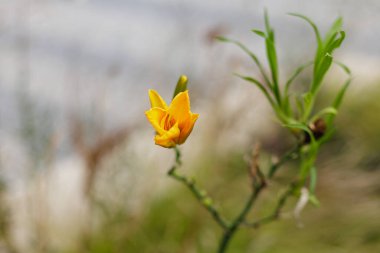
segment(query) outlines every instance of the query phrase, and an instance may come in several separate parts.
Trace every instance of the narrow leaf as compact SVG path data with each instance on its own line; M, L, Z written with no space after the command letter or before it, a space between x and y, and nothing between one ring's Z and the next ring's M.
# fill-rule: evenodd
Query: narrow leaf
M334 110L338 110L342 101L346 91L351 81L351 79L348 79L343 86L339 91L335 98L335 99L333 102L332 107L336 109ZM330 126L331 125L333 120L334 120L335 116L336 115L332 114L330 116L329 114L326 120L328 126Z
M261 82L254 78L253 77L245 76L242 75L237 73L234 73L234 75L244 80L252 83L256 85L264 94L265 95L272 106L273 108L275 105L273 100L264 86Z
M308 93L303 94L302 99L303 97L303 103L306 108L309 107L313 98L313 94L310 92L306 92Z
M305 124L300 123L296 122L298 123L293 123L285 124L284 126L291 129L299 129L304 131L310 135L310 137L314 139L314 137L311 131Z
M347 80L346 82L341 89L337 95L333 104L333 107L337 109L338 109L342 101L346 91L349 85L350 85L351 79Z
M312 65L313 63L313 61L306 63L298 67L291 76L286 83L285 88L285 96L288 95L289 90L290 86L292 83L304 69Z
M271 29L270 25L268 12L266 8L265 7L264 14L265 27L268 34L269 35Z
M330 54L326 54L323 58L321 62L318 67L316 74L315 79L313 83L311 88L311 92L315 94L317 92L324 77L330 67L332 63L333 58Z
M251 31L263 38L266 39L266 35L263 31L254 29L252 30Z
M317 41L318 45L318 47L321 47L322 43L322 42L321 38L320 33L317 27L313 21L307 17L303 15L295 13L289 13L289 15L297 17L302 19L309 23L312 27L314 31Z
M271 38L267 38L266 41L267 56L272 75L273 86L273 91L277 101L280 106L281 102L281 97L279 88L278 83L278 69L277 56L275 46L272 40L269 39Z
M343 23L343 21L342 17L338 17L332 25L329 30L326 36L325 41L329 41L334 35L335 34L341 31Z
M316 196L317 195L310 194L309 197L309 202L315 206L318 207L320 206L320 202Z
M320 111L315 115L313 117L310 121L313 122L319 118L320 118L324 115L333 116L337 115L338 112L337 109L332 106L330 106L325 108Z
M338 61L334 61L335 65L336 64L346 72L346 74L349 74L347 75L351 76L351 69L350 71L349 67L342 63Z
M269 87L271 86L271 83L267 75L264 70L261 63L256 55L252 52L245 46L240 42L235 40L233 40L223 37L217 37L218 40L222 42L224 42L231 43L236 45L251 57L251 59L255 62L258 67L260 72L263 76L265 80Z
M344 41L345 37L345 32L343 31L339 31L341 32L337 32L335 36L326 44L325 48L325 52L332 54L333 51L339 47L340 47L341 43ZM337 38L335 37L339 35L341 37Z
M298 111L299 115L303 115L304 113L304 106L300 97L296 97L296 104Z
M274 94L277 102L280 107L281 105L281 97L278 82L278 67L276 50L275 45L275 41L274 32L270 25L269 18L269 16L267 11L265 8L264 15L265 24L266 32L266 38L265 40L267 56L272 75L272 79L273 85L272 84Z

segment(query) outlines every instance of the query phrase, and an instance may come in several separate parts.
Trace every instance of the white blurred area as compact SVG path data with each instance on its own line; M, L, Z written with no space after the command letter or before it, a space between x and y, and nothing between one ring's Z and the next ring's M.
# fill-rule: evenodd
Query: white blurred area
M85 160L73 149L70 134L72 116L79 118L91 130L87 141L92 144L94 138L124 127L138 127L119 147L116 153L122 156L132 152L135 163L125 164L125 182L130 182L127 205L137 212L142 211L138 208L153 195L151 189L165 188L165 171L173 159L171 152L152 145L153 132L145 120L143 112L149 107L147 88L157 89L168 101L179 75L185 74L189 76L193 111L202 114L189 142L201 146L205 138L215 138L207 131L207 126L219 123L213 118L217 110L220 117L232 115L244 108L244 117L235 120L252 122L248 125L236 122L225 125L227 132L233 124L241 127L230 133L217 137L232 148L241 144L250 145L244 135L254 127L257 136L270 129L264 127L272 119L266 116L269 109L261 98L256 99L258 92L231 75L237 70L247 71L251 64L246 56L233 46L212 41L209 37L217 33L242 40L260 56L265 57L263 43L249 32L251 28L263 28L263 7L268 9L277 37L282 75L286 76L293 66L307 61L312 55L309 49L314 47L314 38L310 27L302 21L285 14L289 12L298 12L310 17L325 31L336 16L343 16L347 38L343 46L336 54L337 58L351 67L355 79L353 85L369 83L379 77L380 53L378 42L380 38L380 1L311 0L255 1L188 0L182 1L160 0L1 0L0 8L0 176L7 187L6 201L10 203L13 223L12 238L27 249L33 234L33 220L46 213L48 227L41 230L51 234L50 238L64 238L60 243L75 238L85 224L88 210L82 194ZM195 150L185 147L189 154L189 162L201 152L202 148ZM37 143L46 137L44 144L57 137L55 148ZM48 162L42 150L53 151L52 160ZM249 102L254 109L248 110L244 105ZM73 231L68 238L64 236L68 230ZM147 191L146 176L151 180ZM28 131L35 131L32 140Z

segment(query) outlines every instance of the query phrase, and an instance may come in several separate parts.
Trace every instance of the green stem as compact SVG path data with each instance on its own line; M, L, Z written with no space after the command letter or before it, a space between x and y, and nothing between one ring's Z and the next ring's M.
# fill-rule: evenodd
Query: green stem
M258 196L262 189L264 189L265 185L264 183L260 183L259 185L255 186L251 194L244 207L240 213L231 225L226 229L225 230L221 241L219 246L218 253L222 253L226 252L229 243L233 236L236 232L239 227L244 221L247 215L251 209Z
M281 157L279 161L271 165L271 166L268 173L268 178L271 179L277 171L283 164L292 159L294 159L294 156L299 154L301 147L300 145L296 145L296 146L284 155Z
M291 184L288 190L281 196L276 205L276 206L271 214L263 218L251 223L246 223L245 225L250 227L257 228L258 228L263 225L271 222L279 218L281 210L284 206L289 196L291 196L295 189L297 184Z
M305 110L302 116L302 122L306 123L307 122L310 115L311 114L314 107L315 102L315 98L316 94L313 94L310 99L310 102L306 105Z
M182 165L181 154L181 153L178 147L176 145L174 149L175 151L175 158L176 164L177 166L181 166Z
M223 236L219 244L218 253L225 253L231 240L240 226L244 225L256 228L266 223L268 223L278 218L279 215L282 208L285 204L287 199L294 191L294 184L292 184L279 200L272 214L257 221L252 223L245 223L246 217L253 206L260 193L266 186L265 179L253 185L252 191L245 205L239 214L231 224L228 224L222 217L214 205L212 200L205 191L199 188L196 184L195 180L187 177L178 173L177 170L182 164L181 157L181 151L176 147L174 148L175 154L175 163L172 168L168 172L169 176L182 183L187 187L206 210L211 214L213 218L223 230ZM284 155L279 161L271 166L268 176L270 179L274 175L278 168L282 166L287 161L293 158L294 155L299 153L300 149L299 144L297 146Z
M168 171L168 175L187 186L187 187L201 204L212 216L215 221L224 229L228 227L226 222L221 216L219 212L213 204L213 201L206 191L199 188L196 184L195 180L187 177L178 173L177 168L182 164L180 151L176 146L174 149L176 153L176 162L174 166Z

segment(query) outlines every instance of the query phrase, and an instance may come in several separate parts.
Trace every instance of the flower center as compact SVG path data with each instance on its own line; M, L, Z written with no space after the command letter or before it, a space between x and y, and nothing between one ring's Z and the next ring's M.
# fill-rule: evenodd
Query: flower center
M162 119L160 123L161 127L165 130L167 131L171 129L172 127L176 122L174 118L169 114L166 114Z

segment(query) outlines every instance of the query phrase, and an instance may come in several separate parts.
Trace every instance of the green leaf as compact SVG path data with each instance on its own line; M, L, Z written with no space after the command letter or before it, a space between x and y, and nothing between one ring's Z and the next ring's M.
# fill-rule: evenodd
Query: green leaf
M321 206L320 205L320 202L315 195L311 194L309 194L309 197L308 195L310 203L317 207Z
M272 76L272 81L273 83L272 88L278 105L281 106L281 96L279 88L278 79L278 68L277 55L275 45L275 41L274 32L270 25L269 18L269 16L267 11L265 8L264 17L266 31L266 35L265 40L267 56L268 61Z
M220 41L223 42L230 42L230 40L222 36L216 36L215 39Z
M282 106L283 110L286 114L288 116L293 117L293 114L291 106L289 99L289 95L285 96L284 95Z
M349 67L342 63L338 61L334 61L335 65L336 64L346 72L346 74L349 74L347 75L351 76L351 69L350 71Z
M289 13L289 15L297 17L302 19L309 23L313 29L316 37L317 43L317 48L316 53L314 59L314 64L315 62L314 69L314 76L316 75L319 63L321 58L324 53L323 46L323 42L319 31L317 27L313 21L307 17L303 15L295 13Z
M304 113L304 109L305 109L302 101L300 97L296 97L296 101L295 99L296 104L299 114L299 115L303 115Z
M320 118L324 115L333 115L335 116L338 112L336 108L332 106L330 106L325 108L320 111L315 115L313 117L310 121L313 122L319 118Z
M309 116L312 111L314 107L315 100L316 94L311 91L310 91L302 95L303 100L304 108L302 116L302 121L305 122L308 120Z
M343 19L340 17L338 17L332 25L329 30L327 34L326 35L325 42L330 41L332 37L334 37L336 33L340 32L342 28L343 23Z
M303 97L303 102L305 108L306 106L306 108L310 106L311 103L313 98L313 94L310 92L306 92L308 93L303 94L302 99Z
M344 41L345 37L345 32L343 31L339 31L341 32L337 32L334 37L331 38L331 41L328 42L325 47L325 52L331 54L332 54L333 51L339 47L340 47L341 43ZM340 36L340 37L336 39L335 39L339 34Z
M284 126L291 129L299 129L304 131L309 134L312 138L314 138L310 129L304 124L298 122L294 122L294 123L285 124Z
M318 47L320 47L322 46L322 42L321 38L320 33L317 27L313 21L307 17L303 15L295 13L289 13L289 15L297 17L302 19L309 23L312 27L314 31L317 41L318 45Z
M340 103L341 104L346 91L351 82L352 78L348 79L338 93L333 103L333 107L336 109L338 109L340 107Z
M181 75L177 83L173 96L173 98L179 93L187 90L187 87L188 79L185 75Z
M231 43L236 45L251 57L251 59L255 62L269 87L271 87L271 83L268 77L263 68L261 63L256 55L252 52L245 46L240 42L235 40L233 40L223 37L217 37L218 40L222 42L224 42Z
M271 26L270 25L268 12L266 8L264 10L264 15L265 27L268 34L268 36L271 30Z
M331 107L336 108L334 109L338 110L341 104L347 89L349 86L352 80L351 76L351 72L349 68L345 65L344 64L339 62L335 62L338 66L342 68L349 76L349 77L343 85L342 87L337 94L333 102ZM328 126L330 126L335 117L335 115L329 115L326 120Z
M348 88L350 84L352 79L350 77L344 84L342 88L340 89L335 98L333 102L332 107L336 109L334 110L338 110L341 104L347 89ZM328 126L330 126L335 117L335 115L329 115L326 120Z
M317 71L314 78L315 78L311 88L311 92L315 94L319 89L323 79L325 75L330 67L332 63L333 58L330 54L326 54L322 59L317 69Z
M291 76L286 83L285 88L285 96L288 95L289 90L290 86L292 83L304 69L312 65L313 63L313 61L309 62L308 62L298 67Z
M278 91L278 87L276 87L278 84L278 73L277 56L275 47L274 42L268 38L266 40L267 57L268 57L269 64L272 74L272 79L274 86Z
M273 100L264 86L261 82L254 78L253 77L245 76L242 75L237 73L234 73L234 75L246 81L250 82L254 84L261 90L268 100L274 109L275 105Z
M254 29L251 30L251 31L263 38L266 39L266 35L263 31Z
M328 124L328 129L326 133L325 131L325 133L321 138L317 140L318 144L318 145L322 145L322 144L327 142L333 135L335 133L335 129Z

